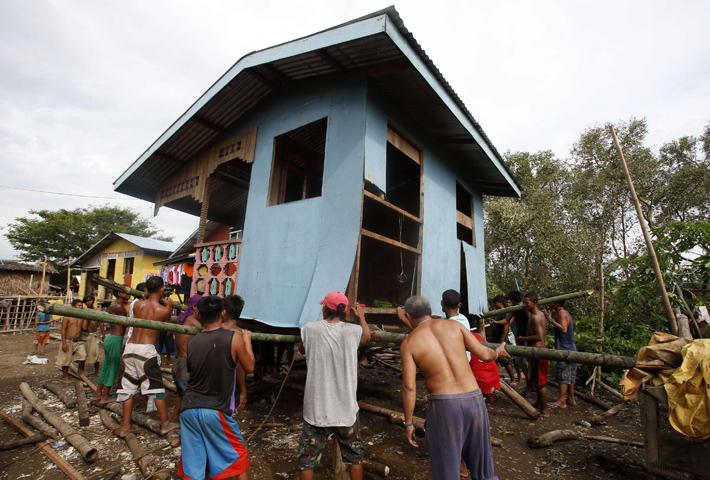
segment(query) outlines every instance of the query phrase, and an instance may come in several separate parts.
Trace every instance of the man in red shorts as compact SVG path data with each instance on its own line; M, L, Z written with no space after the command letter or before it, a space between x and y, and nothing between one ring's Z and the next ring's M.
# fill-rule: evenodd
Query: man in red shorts
M525 341L529 347L545 348L546 322L545 315L537 308L538 294L530 292L526 294L523 300L523 304L525 311L529 314L529 318L527 328L527 336L518 336L516 342L520 345ZM527 376L528 385L537 391L537 401L532 405L539 409L541 417L549 417L547 398L547 380L549 365L549 360L530 358Z

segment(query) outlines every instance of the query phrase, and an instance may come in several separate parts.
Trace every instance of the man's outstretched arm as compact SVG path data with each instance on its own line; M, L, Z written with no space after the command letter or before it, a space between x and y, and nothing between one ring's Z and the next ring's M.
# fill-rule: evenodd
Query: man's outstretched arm
M400 353L402 365L402 398L404 415L405 429L405 435L410 445L418 447L414 439L414 427L412 423L414 410L416 403L416 380L417 366L409 349L406 340L400 348Z

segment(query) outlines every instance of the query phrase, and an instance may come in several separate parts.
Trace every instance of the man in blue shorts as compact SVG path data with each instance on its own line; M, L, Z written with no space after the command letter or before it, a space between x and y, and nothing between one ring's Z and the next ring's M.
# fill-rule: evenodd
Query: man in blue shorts
M237 480L246 480L249 463L246 445L238 424L233 418L232 400L234 396L237 361L248 374L254 369L254 358L251 345L251 332L243 329L242 334L222 328L223 303L221 298L214 296L204 296L195 307L195 317L204 325L204 330L190 339L187 345L187 367L189 377L180 415L182 454L178 473L182 478L190 480L204 480L208 474L211 479L224 479L236 476Z

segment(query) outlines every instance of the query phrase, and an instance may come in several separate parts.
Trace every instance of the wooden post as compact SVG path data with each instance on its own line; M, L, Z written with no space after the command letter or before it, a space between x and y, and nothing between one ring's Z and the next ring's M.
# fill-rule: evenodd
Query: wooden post
M697 335L696 338L703 338L701 331L693 314L684 298L682 290L677 283L674 286L677 294L678 294L682 304L684 307L687 313L692 326L694 327L693 329Z
M535 420L540 417L540 412L536 409L520 395L505 381L501 379L500 381L501 391L513 401L530 419Z
M598 336L597 340L599 353L603 353L604 318L605 314L605 282L603 265L601 255L600 257L599 269L600 283L600 319L598 329ZM594 395L594 391L597 383L601 382L602 378L602 370L601 366L597 366L595 370L595 380L592 384L591 391L591 395Z
M77 380L75 383L75 388L76 392L79 415L79 425L82 427L86 427L90 425L90 421L87 402L83 385L81 381Z
M72 480L85 480L85 477L58 454L56 453L48 443L44 442L36 445L42 452L46 456L62 471ZM0 417L19 432L26 437L30 437L34 435L32 432L16 420L0 410Z
M39 292L41 296L44 292L44 288L46 271L47 262L47 258L46 256L44 257L43 268L42 277L42 281Z
M632 201L635 207L638 218L647 247L648 252L651 259L664 306L665 311L669 321L670 330L673 335L678 335L678 328L675 316L669 298L658 260L646 222L642 212L632 179L622 150L614 129L611 124L609 127L623 167L625 177L630 190Z
M211 190L212 177L207 175L205 182L202 201L198 231L196 240L196 244L200 244L204 242L206 222L208 213Z
M646 465L647 469L655 468L659 458L659 441L658 402L656 398L644 390L641 394L646 421L644 425L645 430L644 435L646 446L645 452L646 454ZM656 479L656 476L649 476L649 479Z
M66 303L70 304L72 300L72 293L70 288L71 280L71 268L70 266L72 261L72 257L70 256L68 257L67 270L67 282Z

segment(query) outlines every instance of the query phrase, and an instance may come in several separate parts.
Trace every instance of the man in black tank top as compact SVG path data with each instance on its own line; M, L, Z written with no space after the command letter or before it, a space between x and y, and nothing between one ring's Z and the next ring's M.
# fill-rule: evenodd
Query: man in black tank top
M237 422L233 419L235 378L237 360L247 374L254 369L254 358L251 345L251 332L243 330L241 335L236 332L223 329L221 320L223 309L222 299L215 296L205 296L195 306L196 317L204 326L204 330L189 340L187 347L187 366L189 377L180 415L182 443L182 456L178 472L181 477L196 480L204 480L207 467L211 478L225 478L235 476L240 480L246 480L249 463L246 446Z

